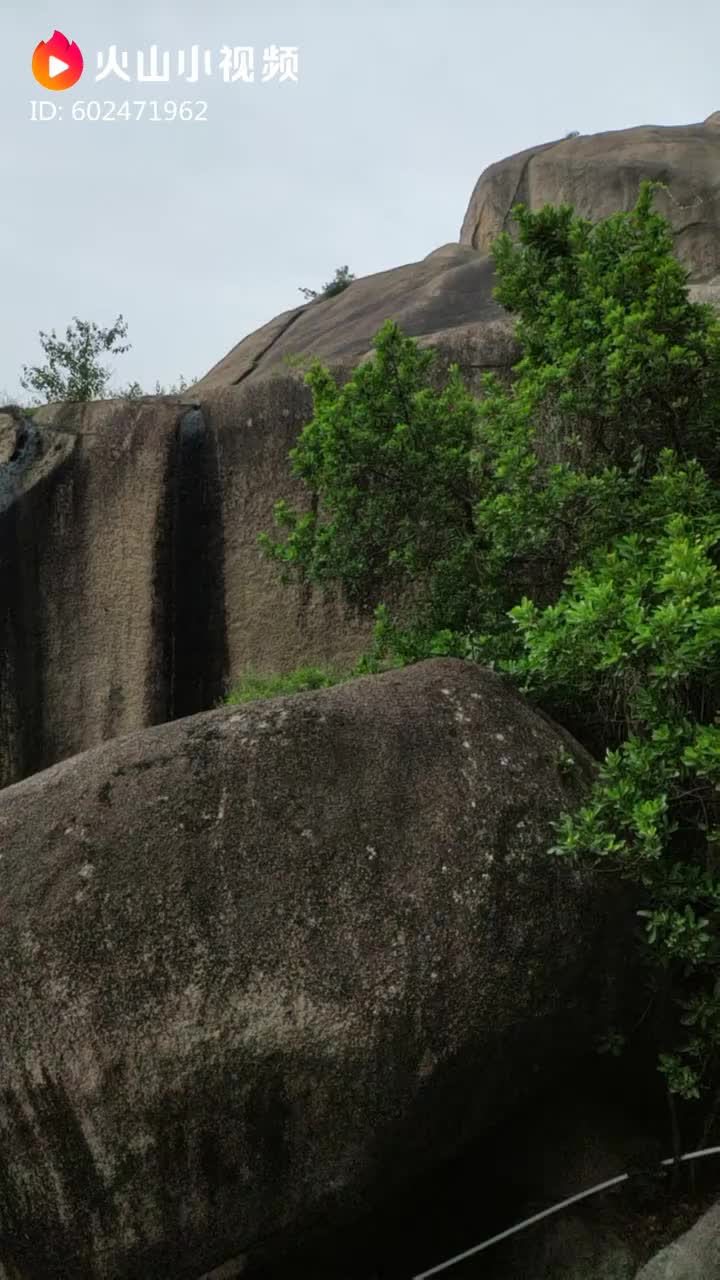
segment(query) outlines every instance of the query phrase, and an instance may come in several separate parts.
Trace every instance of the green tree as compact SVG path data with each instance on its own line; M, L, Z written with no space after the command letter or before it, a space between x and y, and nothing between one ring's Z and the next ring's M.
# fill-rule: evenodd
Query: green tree
M451 653L479 659L511 675L528 694L585 740L604 759L589 803L559 823L553 855L609 870L635 887L639 948L647 964L656 1020L658 1059L671 1098L695 1099L716 1090L720 1063L720 323L711 308L689 301L686 271L673 256L671 228L653 208L653 184L645 183L634 209L592 224L566 207L514 211L518 235L501 235L493 248L500 301L515 317L524 355L509 383L489 374L480 402L470 396L455 368L438 388L430 376L432 357L388 324L377 337L375 358L360 367L342 388L317 363L309 373L315 412L292 454L292 467L312 491L308 512L280 503L275 514L284 536L262 542L287 575L341 588L350 599L380 606L372 661Z
M33 394L36 403L64 400L85 401L104 398L112 371L100 361L104 353L120 354L130 350L130 344L122 342L127 334L127 325L120 314L113 325L107 328L74 317L72 322L66 329L64 340L59 338L53 328L49 334L40 330L39 340L47 362L43 365L23 366L22 387Z
M299 576L323 585L339 582L354 606L371 607L389 590L395 594L412 587L419 610L421 595L432 617L429 626L446 625L451 612L461 626L466 616L458 601L472 577L473 515L472 449L478 412L476 400L465 390L457 370L452 371L442 392L433 391L434 352L422 351L389 321L375 338L375 359L362 364L343 388L316 360L305 378L313 393L314 415L291 454L294 473L303 478L317 499L310 511L298 512L282 501L275 505L276 520L287 531L284 541L260 540L269 554L284 566L286 579Z
M350 272L348 266L344 265L336 269L333 278L318 291L308 288L300 287L299 290L308 301L330 298L344 291L356 277Z

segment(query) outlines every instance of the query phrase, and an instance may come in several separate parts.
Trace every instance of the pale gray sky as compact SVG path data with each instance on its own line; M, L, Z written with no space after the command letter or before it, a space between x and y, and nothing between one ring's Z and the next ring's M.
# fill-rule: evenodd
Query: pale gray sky
M720 107L720 11L714 0L630 0L624 4L595 0L305 0L201 0L54 0L1 0L6 68L1 87L3 193L0 216L2 299L0 389L17 396L20 367L39 359L38 329L63 329L74 315L108 325L120 311L128 321L132 351L116 360L116 381L153 384L200 376L243 336L302 299L297 286L320 286L343 263L360 276L419 259L444 242L456 240L470 192L483 167L507 154L576 130L585 133L649 123L672 124L701 120ZM207 101L207 122L72 121L72 105L90 100ZM78 85L61 93L42 89L31 76L31 53L56 27L81 47L86 67ZM173 74L169 84L136 83L136 54L153 44L173 55L196 44L213 54L213 74L189 85ZM299 47L298 83L260 83L263 48L273 44ZM222 45L255 47L256 83L225 83L216 63ZM113 44L128 52L134 82L96 81L97 55ZM63 108L61 121L30 122L30 101L43 99Z

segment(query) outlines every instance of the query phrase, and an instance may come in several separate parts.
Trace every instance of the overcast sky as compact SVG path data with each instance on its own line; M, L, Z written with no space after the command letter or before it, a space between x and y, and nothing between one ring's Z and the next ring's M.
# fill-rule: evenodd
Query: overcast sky
M319 287L345 262L359 276L416 260L457 237L465 208L479 172L498 158L575 130L586 133L650 123L673 124L702 120L720 107L720 8L710 0L628 0L622 4L596 0L344 0L122 0L32 0L1 0L6 67L0 90L3 122L0 239L3 291L0 354L0 392L18 396L21 365L39 360L38 330L63 329L74 315L106 325L123 313L133 350L116 360L116 382L139 381L145 388L200 376L238 340L283 310L302 302L298 286ZM60 93L41 88L30 72L33 49L57 29L79 45L86 66L78 84ZM90 101L207 102L206 120L152 121L149 105L142 120L73 121L72 106ZM222 46L255 48L255 81L225 82L218 62ZM298 49L298 79L262 81L264 50L274 44ZM137 83L137 54L154 44L172 56L168 83ZM98 55L113 46L128 53L129 84L114 75L97 82ZM198 45L201 63L197 84L177 76L178 53ZM62 119L31 122L31 101L53 101ZM204 74L204 50L210 50L212 75Z

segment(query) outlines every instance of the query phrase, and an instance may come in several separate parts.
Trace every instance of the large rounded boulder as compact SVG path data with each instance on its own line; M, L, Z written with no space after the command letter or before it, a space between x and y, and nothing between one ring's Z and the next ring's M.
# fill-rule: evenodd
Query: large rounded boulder
M720 272L720 112L703 123L678 126L646 126L567 138L528 149L491 165L478 179L461 228L460 242L486 254L498 233L511 229L511 210L519 202L534 210L546 205L571 204L581 216L596 221L618 211L631 209L637 200L640 183L645 179L660 180L668 189L657 192L656 206L672 223L677 257L686 265L694 282L709 281Z
M0 793L0 1276L5 1280L189 1278L310 1228L364 1211L409 1177L457 1151L584 1053L606 1015L606 985L619 970L620 908L606 886L546 855L553 820L586 796L594 768L588 755L493 672L453 660L438 660L318 692L218 710L129 735L57 765Z

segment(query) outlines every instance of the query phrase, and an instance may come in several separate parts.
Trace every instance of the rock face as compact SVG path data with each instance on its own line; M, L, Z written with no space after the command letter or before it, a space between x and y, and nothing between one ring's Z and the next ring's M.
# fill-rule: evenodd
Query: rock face
M0 471L0 787L117 735L210 708L222 697L228 680L249 666L283 672L305 662L331 661L349 668L366 644L371 624L319 595L283 587L273 566L258 553L257 534L273 527L272 505L283 494L301 505L308 497L289 474L287 455L310 411L309 392L288 374L248 387L208 393L201 402L155 399L137 404L116 402L49 406L27 424L9 414L0 438L10 460Z
M210 707L222 697L229 679L249 668L281 672L311 661L349 667L366 647L372 623L319 593L283 588L275 567L258 554L257 535L273 528L273 505L282 496L302 505L309 496L289 474L288 453L311 414L312 402L295 360L310 353L327 360L342 377L370 352L373 336L390 313L411 333L439 348L442 361L459 360L470 379L486 368L508 369L518 354L508 321L493 300L491 264L472 249L449 244L419 263L359 280L340 296L291 311L245 340L183 397L45 407L30 421L5 410L0 421L0 787L116 735Z
M161 549L168 543L170 481L175 449L176 412L172 406L158 402L129 410L114 404L61 407L53 414L43 411L32 422L6 413L5 441L15 438L0 474L0 786L103 738L167 718L161 638L169 629L171 567Z
M273 528L272 506L282 496L301 506L309 497L289 474L287 454L311 414L311 398L301 379L303 362L319 356L342 378L370 353L373 336L389 316L422 344L438 347L441 365L456 360L471 383L488 369L508 372L518 355L510 320L492 299L493 271L487 251L515 201L573 200L592 218L632 204L640 176L664 176L670 183L678 252L693 266L695 296L720 304L720 287L709 279L719 269L720 130L713 116L704 125L633 130L548 144L490 167L476 187L459 244L446 244L418 262L354 281L342 294L288 311L242 341L183 397L46 407L29 422L19 414L0 410L0 787L114 736L211 707L247 668L276 673L313 661L349 668L366 646L372 622L311 591L283 588L276 570L258 554L257 534Z
M1 412L0 417L0 467L5 467L12 463L16 456L18 450L21 446L23 424L21 420L15 418L11 413Z
M340 372L351 369L371 353L373 337L389 317L395 319L407 334L439 349L446 359L458 361L471 378L475 371L509 367L518 355L509 318L492 297L494 274L491 259L466 246L450 243L429 254L424 260L355 280L341 294L287 311L242 341L190 390L201 397L206 391L237 384L270 373L285 373L304 357L316 356Z
M637 1274L636 1280L720 1280L720 1204L707 1213L687 1232L675 1242L662 1251Z
M473 192L461 229L460 242L486 254L496 235L510 228L510 209L520 201L533 210L549 204L571 203L581 215L595 220L634 206L642 179L658 179L668 185L668 192L657 192L656 206L672 223L677 256L686 264L694 281L708 281L720 272L720 130L713 115L705 123L674 127L647 126L559 140L526 150L489 167L481 176Z
M544 856L550 821L585 797L591 771L589 760L567 735L533 712L495 673L446 659L312 694L212 712L121 738L7 789L0 797L0 1128L1 1280L193 1278L312 1224L340 1219L455 1149L581 1055L608 1015L604 983L621 969L618 915L604 887ZM560 747L574 753L575 768L559 770Z

